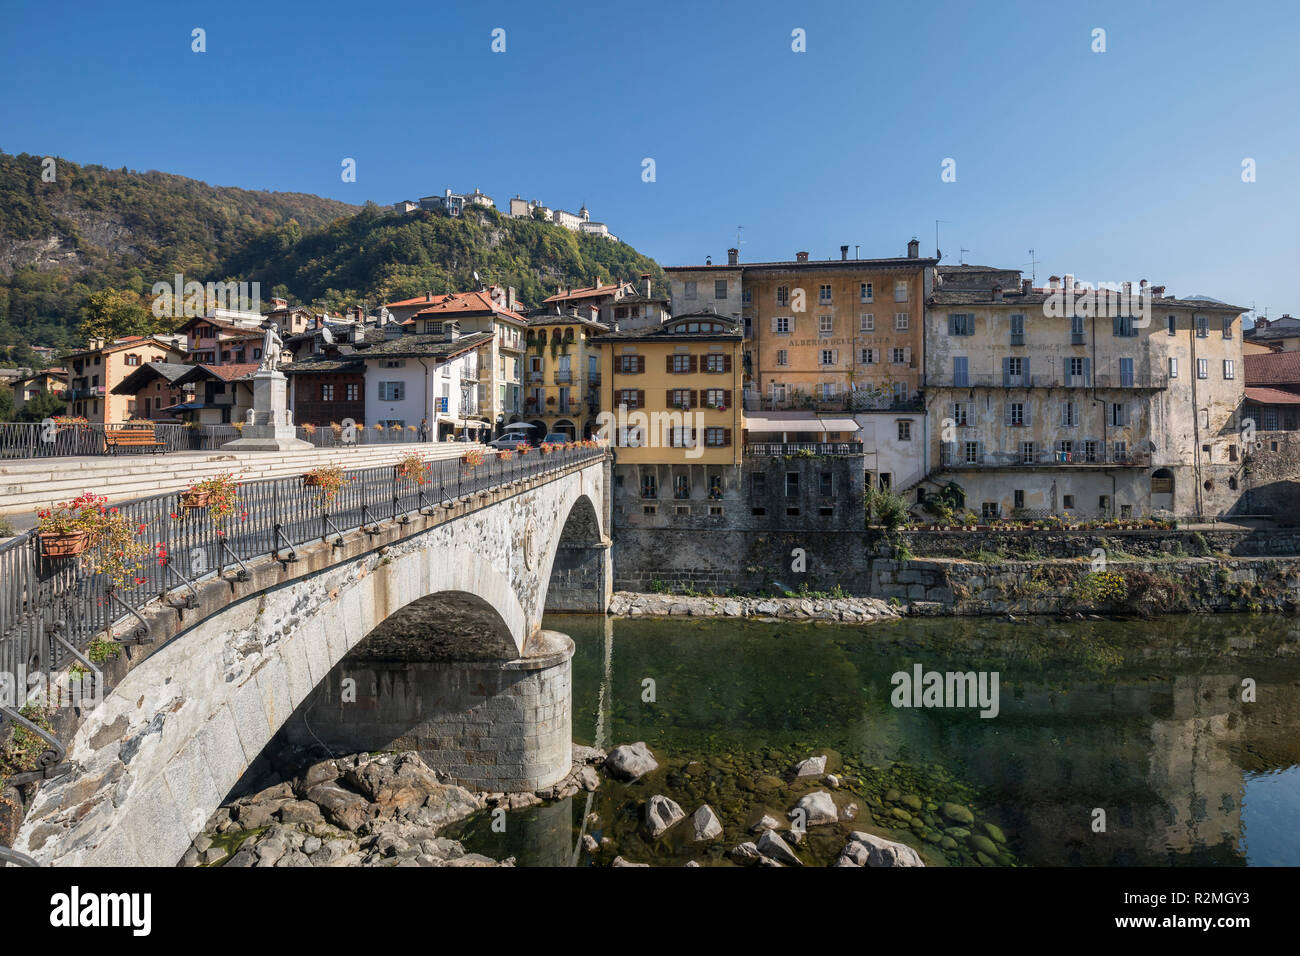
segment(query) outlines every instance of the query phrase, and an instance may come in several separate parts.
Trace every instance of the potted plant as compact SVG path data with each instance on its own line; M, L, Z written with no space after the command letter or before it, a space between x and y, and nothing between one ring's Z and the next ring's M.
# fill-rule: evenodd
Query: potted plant
M339 492L349 481L345 476L340 465L330 465L316 468L309 471L302 476L304 487L314 487L319 489L321 502L325 504L332 502Z
M305 434L309 440L314 437L317 429L317 426L313 424L305 424L301 426Z
M531 450L532 447L529 443L521 442L516 444L515 451L521 455L527 455Z
M38 512L37 536L40 543L42 556L49 558L61 558L72 557L82 554L89 545L94 520L86 510L90 496L83 496L71 502L64 502Z
M238 505L238 493L240 485L237 475L227 473L196 482L181 493L182 512L172 514L178 520L183 520L188 511L205 507L209 508L209 518L219 529L235 511Z
M428 467L420 456L416 454L411 454L403 457L395 467L395 476L398 481L405 480L412 480L421 486L426 483L428 476Z
M513 452L506 450L501 450L498 454L498 458L503 461L509 461L513 459Z
M539 446L542 454L545 455L552 453L555 449L554 444L544 442Z
M484 462L484 452L480 449L471 449L464 454L461 458L462 464L472 468L476 467Z

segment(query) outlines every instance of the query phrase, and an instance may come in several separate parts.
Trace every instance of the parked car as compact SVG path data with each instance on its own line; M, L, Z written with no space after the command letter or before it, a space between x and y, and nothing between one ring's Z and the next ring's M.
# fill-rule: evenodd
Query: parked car
M572 440L566 433L549 433L543 438L543 443L550 444L565 444Z
M516 433L504 435L487 443L487 447L498 450L514 450L518 444L523 443L527 444L527 441Z

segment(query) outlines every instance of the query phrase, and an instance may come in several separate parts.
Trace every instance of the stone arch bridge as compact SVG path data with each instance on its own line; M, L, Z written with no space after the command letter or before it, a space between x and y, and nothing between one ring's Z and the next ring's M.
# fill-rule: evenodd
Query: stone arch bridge
M140 610L155 638L149 645L128 648L129 666L97 706L84 712L66 747L70 772L43 782L13 846L43 865L175 865L215 809L276 733L353 750L414 747L435 767L473 789L534 790L561 780L571 765L570 662L574 646L567 636L540 628L544 610L604 611L610 594L608 461L604 454L587 454L558 467L394 519L293 548L295 560L248 561L239 581L222 574L194 586L186 609L160 604Z

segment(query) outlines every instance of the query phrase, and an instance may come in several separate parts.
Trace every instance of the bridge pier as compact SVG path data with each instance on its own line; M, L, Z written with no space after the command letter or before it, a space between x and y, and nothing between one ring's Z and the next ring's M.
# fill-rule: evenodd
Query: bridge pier
M606 539L593 544L570 543L562 539L557 546L548 587L545 610L549 613L606 613L613 591L613 578L610 541Z
M383 750L416 750L430 767L448 774L457 783L474 790L521 792L547 788L570 772L572 759L571 680L572 640L557 631L541 631L528 642L524 655L511 661L400 659L387 643L375 653L350 654L332 668L317 690L293 713L280 732L282 743L308 747L324 745L336 754Z

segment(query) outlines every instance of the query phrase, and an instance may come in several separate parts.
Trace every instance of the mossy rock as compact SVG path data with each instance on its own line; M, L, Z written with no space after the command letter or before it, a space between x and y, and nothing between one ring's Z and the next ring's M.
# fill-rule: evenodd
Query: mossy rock
M997 843L1004 844L1007 842L1007 838L1001 829L992 823L984 822L983 827L988 836Z
M982 866L996 866L997 864L993 858L983 852L977 852L975 858Z
M923 802L919 797L914 794L904 794L898 801L910 811L915 812L920 811L923 807Z
M883 798L886 802L895 803L900 800L901 796L900 792L896 789L891 788L885 792Z
M890 815L899 820L906 823L910 823L913 818L906 810L898 807L895 807L890 810Z
M942 849L950 851L958 848L958 843L950 836L941 836L939 844Z
M950 838L943 837L941 834L935 831L931 830L924 835L923 839L932 844L941 845L944 840L950 840ZM953 842L954 847L956 845L954 840Z
M971 832L967 829L960 827L950 827L944 830L945 834L954 839L960 841L965 841L971 836Z
M997 856L999 851L996 845L987 837L978 834L974 834L969 837L968 842L969 846L978 853L982 853L991 858Z
M968 826L974 823L974 817L972 812L966 807L956 803L950 802L945 802L940 806L940 811L945 818L957 824Z
M755 790L759 792L772 792L784 788L787 784L779 777L768 775L764 775L759 777L755 783Z

